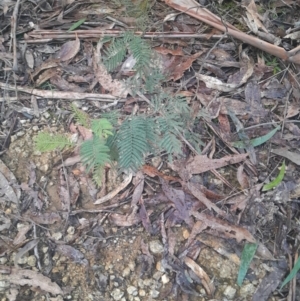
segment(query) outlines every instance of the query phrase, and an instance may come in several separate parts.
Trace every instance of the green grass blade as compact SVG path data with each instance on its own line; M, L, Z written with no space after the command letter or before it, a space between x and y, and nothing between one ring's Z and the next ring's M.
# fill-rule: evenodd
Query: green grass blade
M245 245L242 253L240 267L237 280L237 283L240 287L245 277L251 262L254 256L258 245L256 244L250 244L249 243L245 244Z
M85 22L86 18L82 18L84 19L81 19L72 25L67 31L69 32L74 30L79 27L79 26Z
M280 128L280 126L278 126L275 128L267 134L260 137L255 138L250 140L249 143L254 147L258 146L264 143L273 137L275 134ZM244 141L234 141L236 142L232 142L232 146L239 148L246 148L246 143L245 145Z
M280 169L280 171L278 175L274 180L269 183L264 185L262 189L262 191L266 191L270 190L275 187L279 185L282 181L284 177L285 173L285 161L284 161Z
M300 269L300 257L299 257L295 265L288 276L286 278L282 284L280 288L280 290L289 282L294 278Z

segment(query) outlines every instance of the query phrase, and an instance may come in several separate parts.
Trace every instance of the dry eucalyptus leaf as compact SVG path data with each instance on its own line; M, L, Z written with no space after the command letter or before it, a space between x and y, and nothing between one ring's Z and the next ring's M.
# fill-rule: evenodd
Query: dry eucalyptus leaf
M80 48L80 41L76 35L76 39L73 41L69 41L62 45L62 46L58 54L57 53L57 58L61 61L66 61L71 59L75 57L78 52Z
M39 288L44 291L48 292L55 295L63 294L62 289L54 282L53 282L47 277L42 274L32 270L27 270L14 267L9 267L9 273L1 273L7 270L7 266L1 265L0 268L0 278L2 281L6 281L12 284L19 285L23 286L26 285L30 287Z

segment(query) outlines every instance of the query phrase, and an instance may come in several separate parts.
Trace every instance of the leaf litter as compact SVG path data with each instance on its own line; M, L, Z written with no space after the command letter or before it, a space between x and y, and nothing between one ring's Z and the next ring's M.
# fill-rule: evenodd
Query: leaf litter
M272 10L263 3L244 1L240 4L235 3L230 14L222 14L230 2L211 5L208 1L205 8L194 1L169 0L152 4L143 0L136 6L142 10L149 6L151 13L148 27L134 29L134 34L150 42L157 69L163 71L160 87L174 95L183 95L193 111L185 128L177 128L181 143L182 154L171 158L152 149L146 156L146 163L139 170L115 173L112 164L105 165L101 171L102 183L99 188L81 163L78 148L55 150L50 154L38 153L34 147L34 137L45 128L53 133L75 137L75 142L92 139L93 132L73 119L71 106L68 101L94 119L117 108L121 113L115 124L119 127L126 116L149 113L149 99L157 90L134 93L134 83L145 84L148 76L135 70L134 48L127 48L123 62L110 72L103 62L105 51L127 27L139 24L138 16L129 16L127 1L118 1L99 7L73 1L66 3L45 1L41 4L6 2L0 7L2 11L0 43L0 57L2 68L0 72L1 112L0 217L1 278L12 287L3 290L9 300L16 300L26 293L33 300L40 300L40 294L60 295L73 300L88 300L89 296L107 300L133 299L138 294L141 301L159 297L166 300L231 299L241 298L259 300L289 296L290 300L296 300L299 290L296 275L299 269L297 257L297 243L299 211L299 109L300 89L297 77L299 70L299 53L295 42L299 37L297 22L297 3L291 1L273 2ZM38 11L37 23L29 26L27 17ZM258 244L257 253L241 251ZM280 164L283 156L285 160L278 175L273 172ZM166 11L171 7L175 10L168 17ZM286 9L293 16L286 20ZM286 262L295 258L289 269ZM125 84L126 79L132 79L131 86ZM290 288L284 285L291 280ZM243 270L238 274L239 265Z

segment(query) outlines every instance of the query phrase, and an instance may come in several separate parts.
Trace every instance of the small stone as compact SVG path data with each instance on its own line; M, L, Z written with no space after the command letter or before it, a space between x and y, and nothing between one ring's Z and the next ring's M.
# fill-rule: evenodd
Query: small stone
M0 264L5 264L7 262L7 258L5 257L0 257Z
M162 262L160 261L159 260L156 264L156 269L161 272L165 272L165 270L163 266L162 267Z
M240 295L241 297L246 298L246 297L251 295L255 292L255 288L253 284L251 283L245 285L240 288Z
M60 240L62 237L62 233L60 232L55 232L57 233L53 233L51 236L52 238L56 240Z
M236 291L236 289L230 286L227 286L223 293L225 297L226 297L230 300L231 300L235 297Z
M68 226L67 233L73 235L75 232L75 228L73 226L70 226L69 228Z
M150 296L153 298L157 298L159 295L159 291L155 290L151 290L150 292Z
M147 278L149 279L144 279L144 281L143 281L145 286L150 286L152 283L153 282L152 279L151 279Z
M138 292L137 293L137 288L133 286L128 286L127 289L128 294L136 296Z
M183 232L183 237L184 239L188 239L190 235L190 233L186 228Z
M130 268L129 267L125 267L127 268L124 268L122 275L124 277L125 277L129 276L130 272Z
M163 284L167 284L170 280L170 279L167 274L164 274L161 278Z
M162 277L163 273L159 271L156 271L153 275L153 279L158 280Z
M17 137L21 137L25 135L25 132L24 131L20 131L16 133L16 135Z
M152 241L150 241L149 246L150 251L155 254L159 254L163 253L164 249L164 248L160 241L156 240Z
M50 118L50 114L47 112L46 111L43 115L44 118L46 119Z
M162 161L161 157L159 156L155 156L157 157L153 157L151 160L152 164L155 168L158 168L160 165Z
M124 296L124 292L117 288L115 289L111 292L111 295L115 301L122 300L120 299Z
M142 296L146 296L146 291L142 289L140 289L139 292L139 296L144 297Z
M128 266L131 271L134 271L135 269L135 264L132 260L131 262L129 262Z
M144 288L144 281L142 279L138 279L138 285L140 288Z
M39 169L43 172L47 172L49 169L49 164L45 164L41 166L40 167Z
M38 132L39 131L39 127L35 125L35 126L32 127L32 129L34 132Z
M27 260L27 264L32 267L35 267L36 265L37 260L35 256L33 255L32 255L28 257Z

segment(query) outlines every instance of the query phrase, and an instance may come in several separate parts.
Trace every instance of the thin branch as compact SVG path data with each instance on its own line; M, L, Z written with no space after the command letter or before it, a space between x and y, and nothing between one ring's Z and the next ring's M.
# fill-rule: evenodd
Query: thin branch
M17 22L17 18L20 2L20 0L17 0L14 9L11 19L11 38L13 42L13 71L18 71L17 52L17 47L16 34Z

